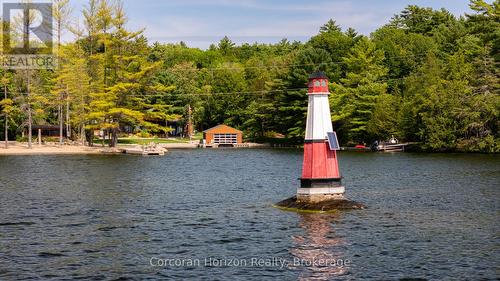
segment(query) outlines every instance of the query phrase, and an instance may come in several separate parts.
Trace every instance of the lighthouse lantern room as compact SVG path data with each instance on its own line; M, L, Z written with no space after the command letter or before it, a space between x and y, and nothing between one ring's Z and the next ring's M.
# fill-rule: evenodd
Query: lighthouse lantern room
M297 201L307 203L317 203L325 201L344 199L345 189L341 182L342 178L339 169L337 155L337 150L339 150L339 145L336 134L333 130L329 102L328 78L324 72L319 71L314 73L309 77L308 92L308 106L306 132L304 148L304 155L301 182L301 186L297 192Z

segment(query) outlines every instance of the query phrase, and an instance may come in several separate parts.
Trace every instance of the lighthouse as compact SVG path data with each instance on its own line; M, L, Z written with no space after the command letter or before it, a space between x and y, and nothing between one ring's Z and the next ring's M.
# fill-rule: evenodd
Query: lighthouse
M292 197L277 203L274 206L283 210L290 211L299 211L324 212L353 209L366 209L365 205L345 198L345 188L342 184L342 177L339 170L337 152L340 148L336 133L333 130L329 102L328 78L324 72L319 71L310 75L308 85L308 106L302 175L300 179L301 183L296 195Z
M297 201L304 203L317 203L334 200L344 200L345 187L341 183L342 178L339 169L337 155L339 149L339 145L336 134L333 130L329 102L329 97L328 78L324 72L318 71L309 76L308 91L308 106L306 132L305 139L303 165L302 169L301 184L297 191Z

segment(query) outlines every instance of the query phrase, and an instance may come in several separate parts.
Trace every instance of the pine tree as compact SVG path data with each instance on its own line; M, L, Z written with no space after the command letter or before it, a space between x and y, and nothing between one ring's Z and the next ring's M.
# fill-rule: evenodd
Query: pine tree
M289 137L294 138L302 138L304 135L306 126L305 126L307 110L307 88L308 78L310 74L317 70L321 70L326 72L327 76L332 77L336 72L334 66L331 61L331 57L327 51L323 49L309 47L298 51L294 53L293 60L289 63L292 65L283 76L277 78L282 80L282 83L273 83L276 91L276 96L275 101L277 109L277 119L279 119L278 132L283 133Z
M2 88L3 94L3 98L0 102L0 106L3 110L1 112L4 118L4 135L5 149L8 149L9 145L9 141L8 137L9 131L9 115L15 110L14 103L13 99L9 98L8 93L11 86L12 80L12 76L9 72L4 72L2 77L0 81Z
M472 69L471 64L465 62L462 54L458 53L448 57L445 62L433 55L429 55L424 65L415 73L409 76L405 83L404 101L407 118L403 125L404 131L415 135L407 135L407 138L421 141L421 147L426 150L440 151L451 150L456 148L464 130L468 128L468 122L467 113L472 113L478 109L471 107L472 89L469 84Z
M379 140L384 140L391 136L396 136L400 137L404 135L399 131L400 109L400 104L401 100L398 94L391 94L385 93L380 95L376 101L370 121L367 126L368 135L373 137Z
M69 17L71 13L71 10L69 6L69 0L55 0L53 4L53 17L55 24L55 28L57 40L57 56L60 61L60 52L62 41L62 37L64 30L68 29L69 25ZM59 89L57 92L59 101L58 106L58 116L60 129L59 132L59 141L61 146L63 142L63 126L64 122L63 118L64 112L63 108L66 103L66 109L69 110L68 92L66 92L61 84L59 84ZM66 130L67 138L70 134L69 125L69 112L66 112L66 121L67 125ZM59 81L62 83L65 81Z
M224 36L220 41L218 45L218 50L224 55L230 55L232 52L233 47L234 49L235 44L226 36Z
M369 141L368 131L367 127L372 117L378 98L386 92L387 84L381 80L387 74L387 70L383 65L384 56L382 51L376 49L375 44L365 37L362 37L352 49L348 56L342 59L347 68L346 78L341 79L340 83L334 83L331 98L332 114L334 123L338 126L340 133L355 141L364 142Z
M341 29L336 23L333 19L330 19L327 23L320 28L320 33L341 32Z
M68 128L70 124L74 127L78 128L78 138L83 144L85 137L85 128L87 108L86 108L89 101L90 85L91 78L87 72L87 63L85 54L78 44L67 44L61 48L60 57L60 67L55 74L53 91L56 95L61 88L67 95L67 101L72 114L68 111Z
M164 126L146 121L147 116L159 117L157 112L163 112L164 107L154 105L150 103L149 95L170 91L171 87L166 87L158 83L153 79L162 62L152 63L147 60L147 43L141 35L143 31L133 32L125 30L126 18L120 1L112 8L103 1L99 5L98 22L101 29L104 47L103 59L105 72L104 79L104 89L90 94L91 98L89 118L91 122L87 125L87 129L100 129L111 133L110 147L116 147L120 130L126 126L133 128L138 126L149 130L165 132L169 130Z

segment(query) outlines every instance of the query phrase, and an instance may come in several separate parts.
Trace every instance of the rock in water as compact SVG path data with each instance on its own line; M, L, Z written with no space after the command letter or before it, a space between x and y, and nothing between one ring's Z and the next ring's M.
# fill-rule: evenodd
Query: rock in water
M367 207L360 203L353 201L345 199L338 199L326 201L318 202L304 202L298 201L296 196L290 198L280 202L275 205L275 207L286 210L292 211L319 212L330 212L338 210L343 210L364 209Z

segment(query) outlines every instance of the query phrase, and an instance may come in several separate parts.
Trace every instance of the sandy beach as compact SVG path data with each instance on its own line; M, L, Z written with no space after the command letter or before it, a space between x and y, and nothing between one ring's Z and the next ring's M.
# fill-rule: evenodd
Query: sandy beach
M98 144L96 146L92 147L77 145L65 145L61 146L57 144L49 144L39 145L34 143L31 150L26 143L9 142L9 148L5 149L3 142L0 142L0 156L25 155L80 155L103 154L113 154L120 153L125 149L136 148L140 148L140 145L125 145L123 144L119 145L115 148L103 147ZM173 149L198 149L198 142L192 142L190 143L174 143L160 144L160 146L168 150ZM244 148L266 148L271 146L267 144L246 143Z
M0 152L0 156L15 155L70 155L93 154L99 154L103 153L103 147L91 147L81 146L65 145L61 146L57 145L43 145L33 144L32 149L29 149L27 144L21 143L9 143L9 148L5 149L4 145L5 144L1 143Z
M108 147L103 147L99 145L93 147L73 145L65 145L61 146L57 145L43 145L33 144L32 149L29 149L27 143L9 142L9 149L5 149L3 141L0 145L0 156L25 155L79 155L102 154L119 153L119 151L117 150L134 147L141 147L137 145L120 145L114 150ZM191 143L174 143L170 144L161 144L161 146L167 149L193 149L197 148L197 144Z

